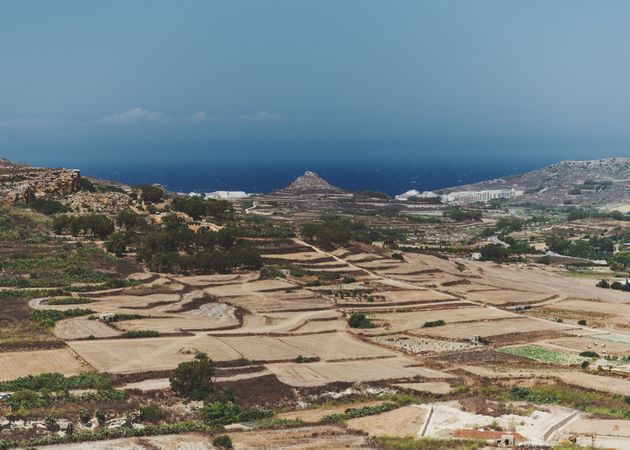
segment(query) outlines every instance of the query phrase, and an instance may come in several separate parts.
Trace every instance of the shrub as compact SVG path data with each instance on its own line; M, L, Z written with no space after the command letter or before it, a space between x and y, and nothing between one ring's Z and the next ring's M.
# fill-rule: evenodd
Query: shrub
M89 410L85 409L81 409L78 414L79 420L82 423L89 423L92 418L92 416Z
M599 354L593 351L584 351L580 353L579 356L593 358L598 358L599 356Z
M212 444L212 445L216 447L229 449L233 448L233 445L231 440L229 436L225 435L220 435L213 439Z
M445 321L443 320L437 320L433 321L428 321L424 323L423 328L436 327L445 325Z
M140 419L148 421L154 421L162 419L165 415L164 411L157 405L153 403L148 404L143 406L139 408L140 415Z
M581 319L577 321L577 324L580 325L584 326L587 325L587 321L583 319Z
M296 356L295 362L300 363L308 363L318 361L319 359L318 357L314 357L304 356L300 354L297 358Z
M44 420L45 425L47 430L52 432L56 432L59 431L60 427L56 420L53 416L49 415L47 415Z
M214 364L205 353L198 353L192 361L181 363L175 370L172 376L169 378L171 389L181 396L194 400L202 400L208 398L215 392L214 379Z
M131 339L140 338L159 337L160 333L158 331L150 330L130 330L122 334L122 337L125 338Z
M355 312L350 315L348 319L348 323L350 327L355 328L374 328L375 326L370 319L368 319L364 313Z
M610 285L607 280L603 279L596 284L597 287L604 288L610 288Z
M216 401L207 404L201 409L201 413L204 419L205 423L211 426L223 426L239 422L245 422L262 419L273 416L273 412L264 410L254 410L248 411L244 410L238 405L231 402Z
M104 411L100 409L97 409L95 412L95 416L99 424L100 425L101 425L105 424L106 420L106 415Z
M43 214L48 215L63 213L71 211L67 206L66 206L57 201L49 199L35 199L29 202L28 206L32 209Z
M584 369L588 368L589 364L589 362L587 361L583 361L581 364L581 368Z

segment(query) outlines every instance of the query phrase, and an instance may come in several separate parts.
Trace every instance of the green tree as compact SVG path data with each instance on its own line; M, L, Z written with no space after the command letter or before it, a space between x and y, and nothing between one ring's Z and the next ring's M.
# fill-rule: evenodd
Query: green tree
M192 361L181 363L175 370L173 374L169 379L172 390L181 396L185 397L192 400L202 400L210 397L215 391L214 378L215 372L213 363L205 353L198 353Z

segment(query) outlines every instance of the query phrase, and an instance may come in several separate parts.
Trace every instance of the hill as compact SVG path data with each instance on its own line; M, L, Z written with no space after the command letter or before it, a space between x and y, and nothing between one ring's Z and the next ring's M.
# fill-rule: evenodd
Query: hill
M584 207L596 207L626 211L630 210L630 158L611 158L598 160L576 161L570 160L561 162L533 171L501 178L446 189L441 192L449 192L465 190L509 189L524 190L525 194L512 200L513 204L535 203L548 205L567 204L572 204Z
M344 190L333 185L323 179L316 173L311 171L307 171L301 176L296 179L286 187L276 192L282 194L331 194L344 193Z

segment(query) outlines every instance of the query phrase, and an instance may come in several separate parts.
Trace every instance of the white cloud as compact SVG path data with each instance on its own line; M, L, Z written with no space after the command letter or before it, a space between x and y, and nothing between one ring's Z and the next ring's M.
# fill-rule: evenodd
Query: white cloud
M167 117L158 112L154 112L138 107L121 113L113 114L102 118L97 121L98 123L109 124L124 125L129 124L162 122L168 119Z
M282 116L279 114L266 111L261 111L251 115L242 115L239 117L239 121L244 122L273 122L281 120Z
M189 118L190 121L196 123L220 122L228 121L228 119L222 116L215 115L211 115L203 111L198 111Z
M42 127L66 124L71 123L65 120L46 118L19 118L16 119L0 121L0 127L4 128L25 127Z

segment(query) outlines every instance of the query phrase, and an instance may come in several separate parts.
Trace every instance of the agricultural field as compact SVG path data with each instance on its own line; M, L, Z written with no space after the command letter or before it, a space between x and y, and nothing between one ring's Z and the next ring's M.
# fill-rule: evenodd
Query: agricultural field
M579 364L584 361L588 361L588 358L577 356L559 351L546 348L534 345L522 345L524 346L505 347L500 350L511 355L519 356L528 358L545 363L559 365L574 365Z
M187 222L198 233L201 223L212 224L212 233L252 221L260 225L241 240L255 248L249 256L260 256L260 266L235 268L219 273L156 267L153 261L139 261L142 247L118 258L103 251L107 244L89 235L57 236L48 232L45 218L33 228L41 240L25 247L15 241L0 251L6 276L0 289L0 318L0 367L8 400L0 400L0 414L11 418L12 427L0 432L0 439L17 436L26 447L47 448L38 436L55 437L63 448L171 448L185 445L209 449L218 431L231 437L235 448L259 448L262 441L270 448L382 448L383 439L424 439L427 446L444 439L443 448L453 448L469 439L492 440L507 432L520 442L530 439L556 443L570 434L566 424L578 419L601 431L602 439L613 439L614 426L625 425L629 386L624 374L630 343L626 327L630 299L563 274L560 269L529 263L500 264L467 259L462 251L447 255L399 250L366 242L325 245L305 240L300 221L324 220L309 210L275 219L233 219L235 223ZM203 393L183 394L176 381L179 371L200 365L213 371ZM97 433L101 442L71 443L67 439L67 421L84 433ZM164 213L145 216L155 220L143 233L155 232L163 222ZM470 231L464 223L450 226L463 236ZM366 216L372 224L389 227L389 221ZM135 214L145 214L144 204L134 202ZM578 356L585 351L597 352L600 358ZM263 235L281 228L283 237ZM77 421L90 415L91 427ZM181 259L188 264L206 260ZM170 199L153 208L166 208ZM604 420L622 421L608 426Z

